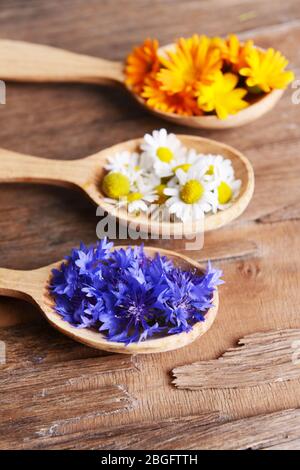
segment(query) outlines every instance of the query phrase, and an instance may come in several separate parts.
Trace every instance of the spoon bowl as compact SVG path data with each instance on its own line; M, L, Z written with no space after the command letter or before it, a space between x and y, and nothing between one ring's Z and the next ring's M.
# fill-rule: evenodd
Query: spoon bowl
M143 232L166 237L171 236L194 236L200 231L197 221L193 223L173 222L150 221L147 215L143 214L136 216L128 213L125 209L119 210L106 202L105 197L101 190L101 183L106 171L104 167L107 159L118 152L127 151L133 152L139 149L142 139L133 139L113 146L83 159L64 161L42 159L0 149L0 182L31 182L44 183L76 188L87 194L93 202L103 210L116 218L125 225L138 226ZM204 231L214 230L229 223L238 217L245 210L251 199L254 189L254 172L249 160L240 152L232 147L217 141L189 135L177 135L185 147L195 149L200 153L220 154L231 160L235 173L236 178L242 181L239 195L230 207L222 211L204 216Z
M155 109L151 108L145 104L145 101L139 96L132 93L137 102L153 114L158 116L163 119L181 126L185 126L210 130L223 130L242 126L250 123L261 117L269 111L273 109L284 93L284 89L276 89L258 99L248 107L240 111L236 114L228 116L226 119L222 120L214 115L190 116L184 116L173 113L168 113Z
M124 210L118 210L106 202L105 197L101 190L101 183L106 171L104 167L108 157L122 151L137 151L143 139L134 139L113 146L88 157L74 161L62 161L42 159L0 149L0 182L34 182L51 184L70 187L77 187L87 194L103 211L115 216L124 224L138 225L142 231L160 235L166 235L171 234L175 236L183 233L183 222L167 222L151 221L151 228L147 215L142 214L137 217L128 213ZM184 135L177 136L187 148L195 148L198 152L220 154L231 160L235 172L236 178L242 181L240 193L238 197L228 209L204 216L204 231L216 229L227 224L236 218L245 210L251 199L254 189L254 172L249 160L237 150L225 144L212 140L199 137ZM197 233L197 223L184 224L184 236L190 236Z
M214 291L212 302L212 307L205 313L205 321L196 323L190 332L184 332L177 334L160 337L140 342L132 343L127 346L123 343L120 343L107 340L103 334L95 330L89 329L80 329L75 327L63 320L61 316L54 311L54 301L49 291L49 285L52 275L52 269L60 266L62 262L51 265L31 271L17 271L6 269L0 269L0 295L10 296L23 299L31 302L37 305L47 320L51 325L62 333L81 343L94 348L114 352L128 354L140 354L164 352L174 350L190 344L196 339L204 334L212 325L217 314L219 299L217 290ZM173 261L175 265L185 270L196 269L199 274L204 271L198 263L182 255L166 250L147 247L145 253L152 258L157 252L162 256L166 256ZM113 249L120 249L120 246Z
M62 49L19 41L0 39L0 79L20 82L57 83L80 83L106 85L115 85L125 87L130 94L147 110L163 119L182 125L196 128L213 129L226 129L245 125L257 119L273 108L283 94L283 90L275 90L262 97L245 109L223 120L218 119L217 116L183 116L171 113L166 113L149 107L143 99L137 95L125 84L124 63L111 61L103 59L70 52ZM160 48L160 52L170 49L174 45L170 44Z

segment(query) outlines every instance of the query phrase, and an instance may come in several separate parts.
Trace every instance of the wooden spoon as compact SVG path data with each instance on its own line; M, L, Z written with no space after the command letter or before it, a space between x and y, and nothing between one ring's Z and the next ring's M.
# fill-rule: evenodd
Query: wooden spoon
M188 237L196 234L199 229L196 223L184 224L180 221L172 223L167 222L151 221L151 227L147 215L142 214L137 217L126 212L126 210L118 211L105 201L105 197L101 190L101 184L105 171L104 166L108 157L125 150L133 152L139 149L142 139L135 139L118 144L85 158L71 161L43 159L20 154L6 150L0 148L0 182L23 182L51 184L68 187L78 188L85 192L93 201L105 211L115 216L124 224L131 223L131 226L138 223L142 231L165 236L171 235L175 237L182 235L184 226L184 235ZM209 231L225 225L237 218L246 208L250 201L254 190L254 174L252 166L246 157L235 149L227 145L213 140L187 135L178 135L184 146L195 149L199 152L204 153L220 154L231 160L235 172L236 178L242 181L240 193L238 197L228 209L204 216L204 230Z
M108 341L103 334L91 329L78 329L62 319L62 317L54 311L54 301L49 292L48 287L52 274L52 269L60 266L61 262L31 271L20 271L0 268L0 295L3 295L23 299L31 302L38 306L50 324L64 334L79 342L94 348L115 352L129 354L163 352L177 349L189 344L202 335L210 328L215 319L218 309L219 298L217 289L214 291L213 300L213 305L207 312L205 316L205 321L197 323L189 333L184 332L179 334L171 335L154 339L150 339L139 343L133 343L127 346L123 343ZM176 265L185 270L190 270L196 268L198 273L204 272L199 264L192 260L182 255L166 250L146 247L145 251L148 256L153 257L157 252L173 260ZM113 249L119 249L122 247L116 247Z
M273 108L282 95L284 90L274 90L235 115L230 116L225 120L221 120L214 116L205 116L193 117L183 116L172 113L167 113L148 107L143 99L126 86L124 72L124 63L111 61L103 59L75 53L53 47L28 43L26 42L1 39L0 44L0 79L23 82L86 83L103 85L120 85L125 87L143 107L162 118L174 122L179 125L210 129L223 129L241 126L257 119ZM161 50L170 49L172 44L161 48Z

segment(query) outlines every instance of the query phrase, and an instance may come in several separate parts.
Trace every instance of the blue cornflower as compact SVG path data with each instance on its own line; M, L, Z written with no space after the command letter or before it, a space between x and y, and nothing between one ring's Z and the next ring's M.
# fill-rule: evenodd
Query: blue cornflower
M108 340L127 343L145 340L150 337L165 334L174 334L190 330L196 322L205 320L205 313L211 306L213 291L220 282L221 271L214 270L209 263L205 274L200 276L195 272L187 272L175 267L172 261L158 254L152 259L146 256L143 247L112 250L113 244L104 239L89 248L82 243L78 249L74 249L58 269L54 269L50 285L50 290L55 301L55 310L66 321L79 328L95 328L107 336Z
M65 295L69 298L73 298L78 286L78 277L79 275L78 270L73 263L65 263L65 262L61 264L60 269L53 269L52 274L53 274L52 283L52 292L59 295Z
M155 327L156 321L159 316L158 312L153 308L156 299L154 294L154 290L151 286L147 285L144 279L140 279L128 274L125 282L120 282L116 289L112 290L110 298L110 305L114 320L113 325L111 322L111 314L108 319L106 312L98 317L103 323L100 331L107 330L107 335L109 340L116 341L121 341L127 343L139 340L142 334L145 340L149 329L153 335L155 329L158 331L158 325Z

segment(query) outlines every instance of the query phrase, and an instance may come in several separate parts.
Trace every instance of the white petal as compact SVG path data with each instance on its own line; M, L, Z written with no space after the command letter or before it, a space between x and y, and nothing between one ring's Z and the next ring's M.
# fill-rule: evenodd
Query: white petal
M178 191L179 192L177 188L170 188L168 187L164 189L163 193L166 195L170 196L174 196L178 195Z

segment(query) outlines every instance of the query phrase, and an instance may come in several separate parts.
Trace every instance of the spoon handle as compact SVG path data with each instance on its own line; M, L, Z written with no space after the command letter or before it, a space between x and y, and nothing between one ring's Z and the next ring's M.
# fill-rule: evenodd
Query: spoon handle
M70 52L62 49L19 41L0 39L0 78L3 80L8 80L24 82L54 82L104 84L109 84L124 83L123 64L103 59Z
M22 299L32 301L35 297L35 293L41 291L43 287L40 281L41 277L40 270L25 271L0 268L0 295Z
M57 160L34 157L18 153L4 149L0 149L0 183L24 182L37 183L42 183L68 187L80 184L80 183L84 177L84 168L79 165L74 165L74 161Z

